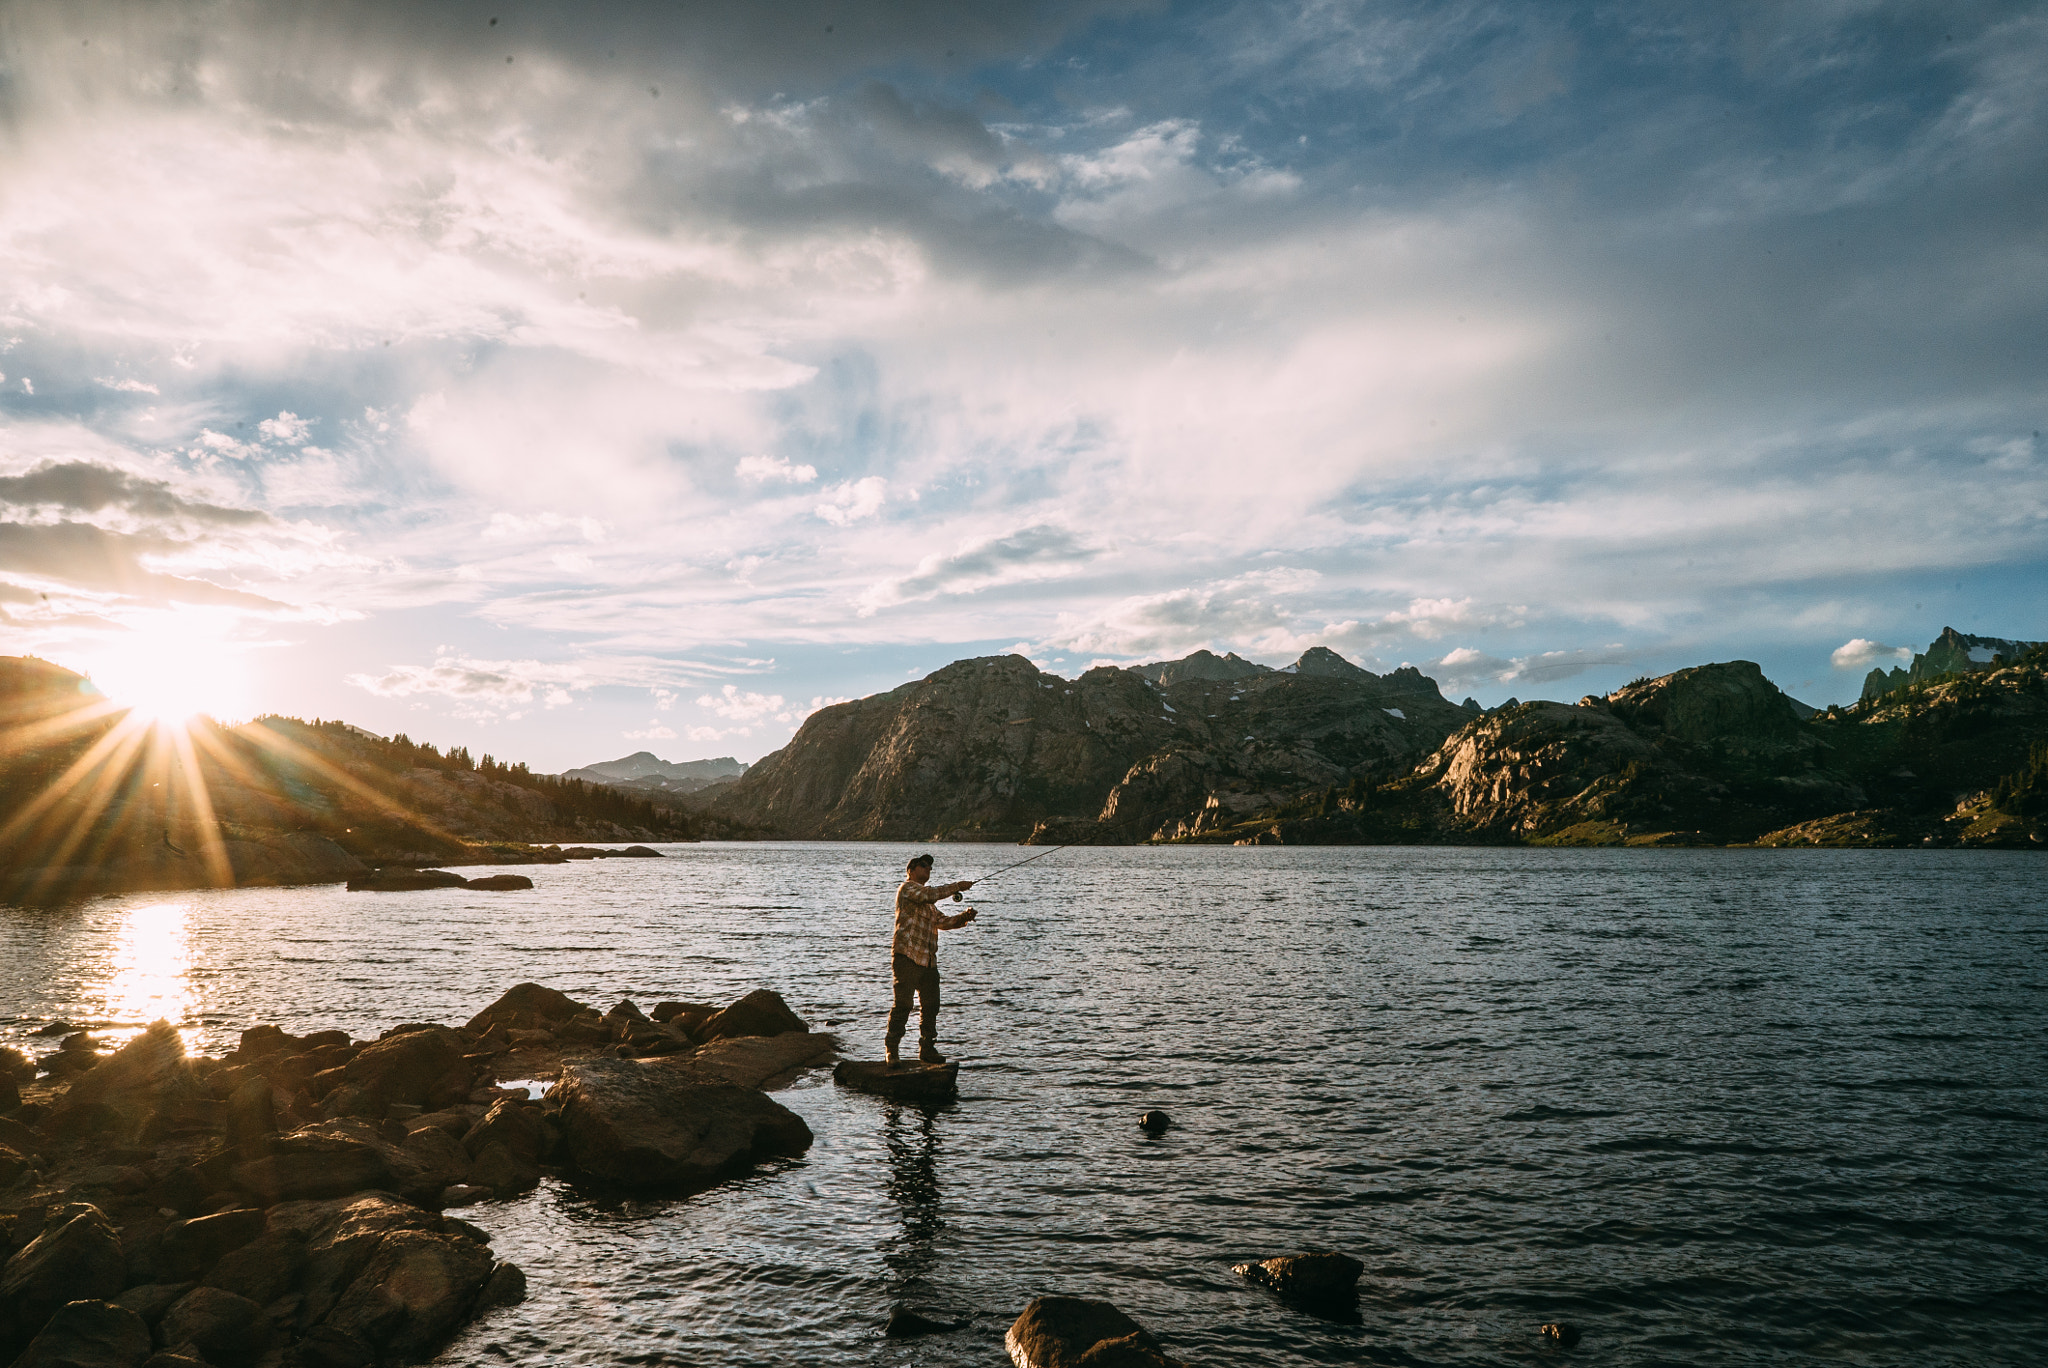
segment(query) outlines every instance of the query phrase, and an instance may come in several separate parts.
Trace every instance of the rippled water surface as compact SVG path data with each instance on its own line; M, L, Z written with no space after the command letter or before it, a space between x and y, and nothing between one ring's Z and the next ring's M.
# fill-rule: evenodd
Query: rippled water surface
M1110 1297L1196 1364L1801 1363L2035 1363L2048 1343L2047 859L1984 853L1204 848L1065 850L988 885L977 925L944 937L945 1045L966 1061L959 1103L930 1113L842 1092L817 1073L780 1095L817 1133L810 1154L690 1199L620 1202L558 1184L467 1212L530 1274L531 1298L476 1325L442 1357L446 1364L1001 1364L1001 1332L1031 1295L1055 1291ZM60 911L0 911L0 1033L16 1040L51 1019L136 1023L167 1013L210 1049L257 1021L367 1033L406 1019L464 1020L512 982L537 978L591 1002L728 997L765 984L872 1057L887 1004L888 900L903 849L844 845L668 846L668 859L536 868L533 893L348 894L337 888L113 897ZM1366 1262L1360 1325L1321 1322L1284 1309L1231 1275L1231 1263L1307 1247L1345 1249ZM887 1342L879 1329L898 1304L966 1322L938 1339ZM937 847L939 880L971 876L1015 857L1009 848ZM1561 1318L1586 1332L1568 1356L1541 1347L1535 1326ZM1178 1128L1148 1139L1134 1122L1150 1106L1169 1110Z

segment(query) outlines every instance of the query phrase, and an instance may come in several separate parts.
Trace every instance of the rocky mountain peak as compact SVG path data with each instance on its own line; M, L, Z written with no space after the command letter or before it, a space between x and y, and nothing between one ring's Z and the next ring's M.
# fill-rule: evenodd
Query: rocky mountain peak
M1375 679L1379 677L1351 662L1329 648L1319 646L1309 648L1289 669L1296 674L1310 676ZM1419 673L1410 667L1408 673L1419 678ZM1429 687L1434 690L1433 682Z
M1227 681L1271 673L1270 667L1245 660L1233 652L1221 657L1205 649L1200 649L1178 660L1129 667L1131 671L1153 683L1165 686L1188 680Z
M1991 669L2000 658L2009 663L2044 643L1965 634L1952 627L1945 627L1925 652L1915 655L1909 667L1877 668L1867 674L1861 697L1866 701L1915 683L1920 683L1947 674Z
M1790 699L1764 676L1757 663L1741 660L1688 668L1656 679L1636 681L1607 696L1605 701L1619 719L1638 729L1656 729L1671 739L1701 743L1732 737L1751 739L1789 735L1797 731L1800 719Z

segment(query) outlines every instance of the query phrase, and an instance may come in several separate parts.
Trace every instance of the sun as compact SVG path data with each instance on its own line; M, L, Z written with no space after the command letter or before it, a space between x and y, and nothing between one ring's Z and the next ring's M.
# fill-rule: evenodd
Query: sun
M247 679L240 652L228 639L227 625L211 614L191 609L159 614L98 650L85 662L93 682L113 702L131 709L141 718L163 725L179 725L203 714L219 720L242 719L247 714Z

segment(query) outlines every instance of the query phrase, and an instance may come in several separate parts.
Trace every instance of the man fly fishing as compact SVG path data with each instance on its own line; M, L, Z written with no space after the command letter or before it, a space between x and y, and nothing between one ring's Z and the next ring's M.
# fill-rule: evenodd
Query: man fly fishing
M899 1046L908 1021L913 993L918 1001L920 1017L919 1061L929 1064L945 1063L947 1058L936 1049L936 1029L940 1003L940 977L936 961L939 930L961 928L974 920L978 912L973 907L953 916L940 915L937 902L973 887L972 880L936 886L928 884L934 860L929 854L919 854L908 861L905 877L895 897L895 928L892 946L893 1005L888 1020L885 1041L885 1059L890 1066L899 1063Z

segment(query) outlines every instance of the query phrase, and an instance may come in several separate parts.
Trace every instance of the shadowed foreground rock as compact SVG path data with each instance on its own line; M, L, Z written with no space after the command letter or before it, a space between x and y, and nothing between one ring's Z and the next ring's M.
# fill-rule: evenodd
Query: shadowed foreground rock
M9 1360L32 1340L58 1308L78 1299L109 1299L122 1291L127 1270L119 1236L99 1208L79 1204L54 1210L45 1219L43 1232L10 1259L0 1273L0 1360Z
M90 1299L73 1301L59 1309L18 1359L14 1360L13 1368L130 1368L143 1362L151 1348L151 1331L138 1314L103 1300Z
M477 1314L524 1298L524 1274L490 1255L487 1234L438 1208L524 1190L566 1166L609 1182L652 1187L699 1186L763 1156L800 1153L812 1140L804 1121L759 1092L831 1053L834 1037L808 1031L776 994L753 992L725 1010L674 1001L666 1023L652 1022L628 999L603 1015L548 987L522 983L461 1027L409 1021L368 1042L332 1028L294 1035L274 1025L251 1025L223 1057L188 1059L176 1028L157 1022L112 1053L69 1023L52 1023L42 1034L65 1037L48 1064L0 1053L0 1071L14 1087L0 1102L0 1346L0 1363L52 1368L180 1368L387 1368L425 1360ZM493 1079L562 1078L547 1100ZM729 1036L705 1043L689 1029L722 1014ZM794 1021L797 1030L755 1034Z
M814 1138L804 1120L764 1095L745 1087L700 1082L685 1070L661 1062L599 1058L565 1063L557 1090L568 1160L578 1171L629 1187L671 1187L704 1184L735 1168L772 1156L802 1154Z
M1182 1361L1166 1355L1156 1338L1109 1302L1074 1297L1048 1296L1033 1300L1006 1333L1005 1344L1015 1368L1134 1368L1188 1368Z

